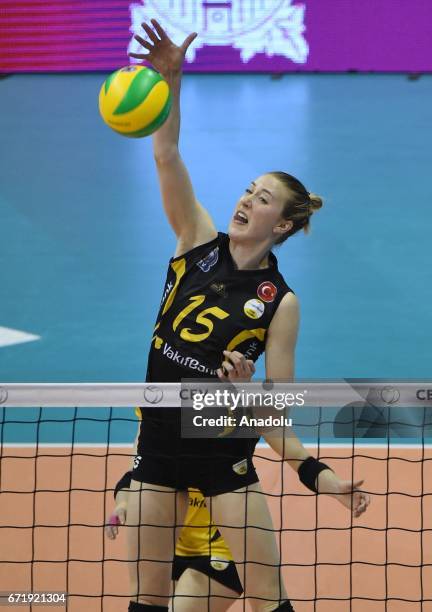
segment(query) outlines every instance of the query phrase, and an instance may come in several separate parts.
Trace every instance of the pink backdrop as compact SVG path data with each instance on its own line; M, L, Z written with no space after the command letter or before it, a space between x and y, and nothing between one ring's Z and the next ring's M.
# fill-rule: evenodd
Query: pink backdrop
M164 6L173 27L178 28L176 42L187 31L203 28L195 13L195 28L190 25L193 11L202 11L204 4L214 23L211 27L223 27L223 20L237 17L241 5L242 15L249 15L248 25L253 24L252 13L257 24L252 43L238 26L231 43L228 36L219 44L205 44L196 50L194 60L185 69L191 71L348 71L432 71L432 0L277 0L219 0L217 5L213 0L136 0L136 4L166 23L158 13L160 7ZM0 0L0 72L79 71L111 70L128 63L127 49L131 37L132 17L129 0ZM303 41L305 47L301 60L292 60L287 50L290 45L294 48ZM282 18L291 8L300 24L297 36L288 20ZM269 36L279 40L271 56L269 51L260 49ZM206 36L201 30L200 39L205 42Z

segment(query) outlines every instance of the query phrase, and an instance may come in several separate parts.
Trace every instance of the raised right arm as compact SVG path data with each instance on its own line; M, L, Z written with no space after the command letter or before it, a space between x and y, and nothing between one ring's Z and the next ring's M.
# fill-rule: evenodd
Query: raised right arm
M147 59L169 84L172 97L172 107L168 118L153 136L153 151L158 174L162 199L167 218L177 237L176 256L180 255L194 247L209 241L217 236L217 232L209 213L196 199L190 177L179 151L180 117L180 94L182 74L182 66L187 49L197 34L190 34L181 46L177 48L156 20L151 20L155 31L144 23L143 27L151 43L138 36L134 37L150 52L146 55L136 54L130 55L143 59Z

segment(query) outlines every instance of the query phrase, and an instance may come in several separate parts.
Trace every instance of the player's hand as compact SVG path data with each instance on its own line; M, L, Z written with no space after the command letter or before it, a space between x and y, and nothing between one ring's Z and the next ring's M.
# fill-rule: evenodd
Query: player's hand
M175 74L180 73L187 50L190 45L197 36L196 32L189 34L180 46L175 45L158 22L154 19L150 19L153 29L145 22L141 25L150 40L146 40L137 34L133 37L149 52L145 54L129 53L130 56L138 59L147 60L167 81Z
M126 518L126 505L121 504L117 506L109 518L108 523L105 527L105 533L108 538L112 540L116 539L119 530L119 526L125 524Z
M358 480L356 481L339 481L338 486L338 491L332 494L342 505L351 510L354 517L357 518L366 511L370 503L370 496L365 492L358 489L364 482L364 480Z
M233 381L242 382L249 382L255 372L255 367L253 361L245 358L244 355L237 351L227 351L223 351L224 356L224 360L221 368L217 370L217 372L219 379L225 382L235 382Z

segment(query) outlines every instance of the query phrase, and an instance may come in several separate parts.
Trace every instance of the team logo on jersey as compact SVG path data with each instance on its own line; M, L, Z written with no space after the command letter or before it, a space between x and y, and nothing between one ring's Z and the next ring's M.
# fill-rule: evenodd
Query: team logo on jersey
M247 459L244 459L240 461L234 464L233 464L232 468L235 473L239 475L244 475L247 473L248 469L247 463Z
M193 370L196 370L204 374L207 374L211 376L215 375L216 371L212 369L201 363L198 359L194 358L189 355L185 355L181 353L165 341L164 342L162 349L164 357L168 358L175 363Z
M218 571L226 570L229 565L229 561L228 561L214 557L211 557L210 563L212 568Z
M135 456L133 464L133 468L136 470L138 467L142 459L142 456L136 455L138 456Z
M213 266L217 263L219 254L219 247L216 248L209 252L204 258L197 262L197 266L204 272L208 272Z
M246 315L250 318L255 319L259 319L264 313L264 308L265 308L264 304L261 300L253 298L244 303L244 311Z
M161 300L161 305L164 303L169 294L173 288L174 287L174 283L171 281L169 281L166 286Z
M269 281L265 281L258 286L257 290L257 294L260 299L268 303L273 302L276 296L277 292L277 288L273 283Z
M251 359L258 348L258 344L256 341L252 341L245 352L243 354L246 359Z
M210 289L220 296L225 298L226 296L227 298L227 294L224 283L217 282L213 282L210 286Z

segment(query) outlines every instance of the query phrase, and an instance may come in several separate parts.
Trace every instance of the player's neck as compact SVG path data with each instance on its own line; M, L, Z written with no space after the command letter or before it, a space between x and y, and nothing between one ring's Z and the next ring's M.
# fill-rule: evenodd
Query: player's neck
M235 265L238 270L251 270L269 268L269 257L268 257L271 246L271 244L265 243L258 245L256 243L252 246L241 242L236 242L230 239L229 248L231 256Z

